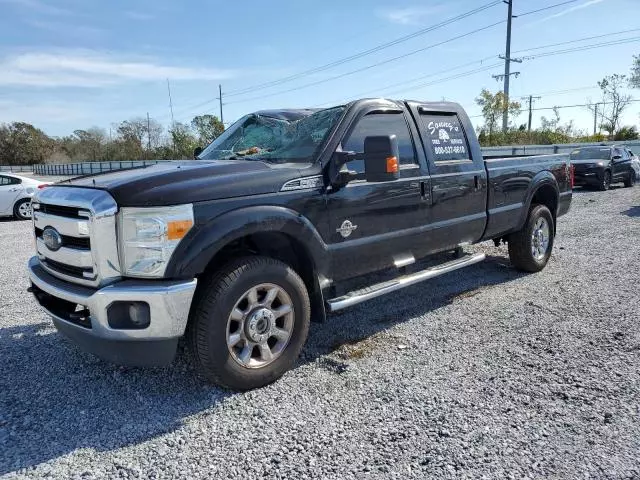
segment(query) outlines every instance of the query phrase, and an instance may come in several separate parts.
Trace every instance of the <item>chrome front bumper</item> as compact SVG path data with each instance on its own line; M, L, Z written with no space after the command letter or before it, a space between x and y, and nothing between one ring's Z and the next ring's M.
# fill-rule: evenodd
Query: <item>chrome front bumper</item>
M184 334L194 293L196 288L197 280L177 281L124 280L96 290L64 281L49 274L42 266L36 256L29 260L28 267L30 279L36 291L36 298L47 313L53 317L54 323L60 332L69 337L86 350L108 360L121 364L145 366L164 365L171 362L175 353L178 340ZM109 326L107 315L107 308L115 301L131 302L136 301L145 302L149 305L151 322L149 326L143 329L114 329ZM53 298L82 306L89 310L90 326L83 326L73 322L43 305L41 292Z

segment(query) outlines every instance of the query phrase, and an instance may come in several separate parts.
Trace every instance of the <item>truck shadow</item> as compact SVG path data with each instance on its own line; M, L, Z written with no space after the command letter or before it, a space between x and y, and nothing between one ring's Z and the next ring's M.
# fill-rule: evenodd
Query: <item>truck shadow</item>
M628 209L628 210L621 212L622 214L627 216L630 217L640 217L640 206L633 206Z
M109 451L141 443L179 428L190 416L207 411L214 414L222 402L240 400L247 394L229 392L203 383L196 375L188 356L183 351L171 367L159 369L129 369L115 366L83 353L68 342L47 322L0 329L0 350L4 359L0 381L0 475L18 470L30 468L82 448ZM338 373L347 368L349 359L336 358L334 351L342 345L361 341L417 316L423 316L451 303L479 293L483 289L513 281L523 276L509 266L506 257L487 257L485 262L371 301L329 318L324 324L312 324L309 341L297 365L314 364ZM399 308L389 308L390 302Z

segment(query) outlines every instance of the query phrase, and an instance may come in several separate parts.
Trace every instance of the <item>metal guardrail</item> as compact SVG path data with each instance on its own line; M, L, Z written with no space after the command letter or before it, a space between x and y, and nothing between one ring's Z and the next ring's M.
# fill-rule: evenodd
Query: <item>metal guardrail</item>
M482 148L483 155L488 156L532 155L538 155L562 153L567 153L574 149L579 148L593 146L598 146L602 143L609 145L624 145L636 153L640 153L640 140L634 140L630 141L612 141L589 143L576 143L566 144L544 145L519 145L509 146L487 147Z
M99 162L90 162L59 164L42 164L33 166L33 172L38 175L53 176L71 176L88 175L130 168L150 166L159 163L165 163L170 161L154 160L147 160L143 161L121 161Z
M15 173L24 172L32 172L33 170L33 165L0 165L0 172L17 172Z

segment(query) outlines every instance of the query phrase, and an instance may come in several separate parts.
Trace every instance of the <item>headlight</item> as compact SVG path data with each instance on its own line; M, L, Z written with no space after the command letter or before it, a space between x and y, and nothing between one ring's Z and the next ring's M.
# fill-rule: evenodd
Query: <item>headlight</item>
M598 162L594 165L601 167L604 166L604 162Z
M182 238L186 235L193 225L194 221L192 204L178 206L145 208L122 208L119 214L119 251L123 275L135 277L162 277L173 252Z

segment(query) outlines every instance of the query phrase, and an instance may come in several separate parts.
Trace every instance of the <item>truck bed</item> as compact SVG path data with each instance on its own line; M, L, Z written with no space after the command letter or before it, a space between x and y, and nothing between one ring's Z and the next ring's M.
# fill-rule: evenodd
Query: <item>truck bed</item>
M520 157L509 157L485 159L485 165L488 181L487 208L488 218L486 229L482 240L487 240L499 237L520 229L524 223L527 213L523 207L531 202L532 191L531 186L539 180L549 179L547 189L559 189L559 203L555 215L562 216L569 208L572 190L570 184L569 171L570 163L568 154L556 154L552 155L539 155Z

